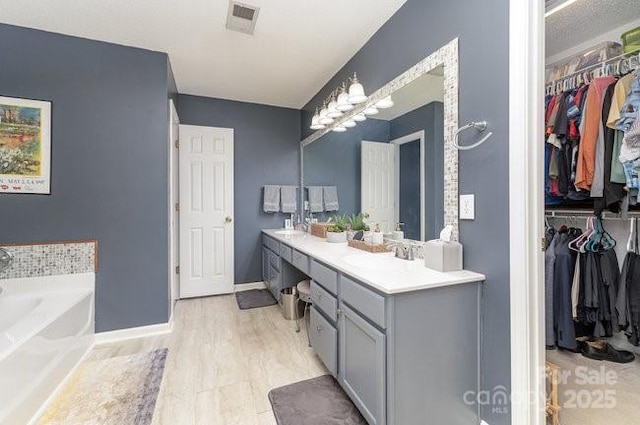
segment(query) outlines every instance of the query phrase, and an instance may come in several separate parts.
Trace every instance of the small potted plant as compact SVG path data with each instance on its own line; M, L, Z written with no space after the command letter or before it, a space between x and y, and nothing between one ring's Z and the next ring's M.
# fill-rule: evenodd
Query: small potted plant
M346 242L347 238L346 232L348 219L346 215L335 215L330 219L331 225L327 229L327 242L336 243Z
M348 231L348 238L353 240L354 235L359 231L367 232L370 230L369 226L365 222L365 215L361 213L359 214L351 214L348 218L349 225L350 227L350 231Z

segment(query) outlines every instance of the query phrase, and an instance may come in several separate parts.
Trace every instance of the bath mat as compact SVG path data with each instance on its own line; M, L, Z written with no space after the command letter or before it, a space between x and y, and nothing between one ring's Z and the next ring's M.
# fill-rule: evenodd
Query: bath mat
M368 425L358 410L334 378L330 375L324 375L319 377L303 381L271 390L268 395L278 425Z
M277 300L272 295L268 289L251 289L253 290L241 291L235 293L238 306L241 310L250 309L274 305L277 304Z
M39 425L67 425L71 424L94 425L120 425L124 424L147 425L151 424L156 401L161 383L168 349L164 348L144 353L82 363L37 423Z

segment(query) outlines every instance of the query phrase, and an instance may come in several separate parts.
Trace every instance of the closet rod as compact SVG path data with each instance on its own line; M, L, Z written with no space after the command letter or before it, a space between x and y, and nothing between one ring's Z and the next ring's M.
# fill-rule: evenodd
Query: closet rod
M583 218L595 216L594 212L591 210L545 210L545 217L550 218ZM626 217L622 217L619 213L613 213L605 211L601 213L601 218L607 220L625 220L633 218L640 218L640 211L629 211Z
M562 81L577 75L582 74L591 70L596 69L601 66L610 62L623 59L630 59L634 57L640 58L640 49L627 53L624 53L620 55L614 57L600 62L594 65L589 66L582 69L569 74L567 74L557 79L550 81L546 83L547 86L554 85Z

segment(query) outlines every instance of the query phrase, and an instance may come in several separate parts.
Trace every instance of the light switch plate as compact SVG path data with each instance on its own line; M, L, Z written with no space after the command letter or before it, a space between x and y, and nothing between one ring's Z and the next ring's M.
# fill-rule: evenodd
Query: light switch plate
M475 195L471 194L467 195L460 195L460 209L459 214L461 220L475 220Z

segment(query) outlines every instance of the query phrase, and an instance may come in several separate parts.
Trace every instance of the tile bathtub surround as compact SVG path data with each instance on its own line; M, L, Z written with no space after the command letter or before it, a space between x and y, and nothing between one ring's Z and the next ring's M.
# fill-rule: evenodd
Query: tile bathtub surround
M68 242L56 242L37 244L0 245L14 255L13 264L6 270L0 272L0 279L24 278L93 272L97 272L97 241L70 241Z

